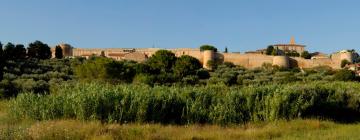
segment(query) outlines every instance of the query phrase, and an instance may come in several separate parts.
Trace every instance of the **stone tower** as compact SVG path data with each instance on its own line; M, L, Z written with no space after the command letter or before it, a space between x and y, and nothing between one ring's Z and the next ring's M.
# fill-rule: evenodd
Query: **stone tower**
M294 45L296 44L295 39L294 37L291 37L290 42L289 44Z
M212 50L204 50L203 53L203 68L210 69L212 68L208 66L208 62L210 61L214 61L215 57L215 52Z
M289 61L289 57L287 56L274 56L273 59L273 65L276 65L281 67L288 68L290 67Z

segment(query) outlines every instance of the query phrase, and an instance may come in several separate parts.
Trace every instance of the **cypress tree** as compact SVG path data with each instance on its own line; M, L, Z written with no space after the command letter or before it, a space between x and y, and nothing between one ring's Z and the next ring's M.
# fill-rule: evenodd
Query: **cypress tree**
M14 55L16 59L25 59L26 57L26 51L25 46L21 44L16 44L18 45L15 45L14 51Z
M60 59L64 58L63 57L63 51L61 47L60 46L56 46L55 51L55 58Z
M0 82L3 78L3 69L5 64L3 63L5 63L3 55L3 50L1 42L0 43Z
M50 59L52 54L51 51L50 47L46 44L45 44L40 41L35 41L34 43L30 43L28 48L28 52L27 54L29 58L46 59Z

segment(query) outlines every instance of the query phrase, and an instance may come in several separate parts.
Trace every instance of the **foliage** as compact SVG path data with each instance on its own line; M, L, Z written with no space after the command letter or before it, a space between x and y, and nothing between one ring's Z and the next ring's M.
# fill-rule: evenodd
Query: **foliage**
M311 55L308 51L305 51L301 53L301 57L303 57L305 59L311 59L312 56Z
M162 72L166 73L167 72L171 72L172 70L172 68L175 63L177 58L176 58L175 54L170 51L166 50L160 50L156 52L154 52L156 53L145 62L149 65L153 72L158 73Z
M214 70L218 68L219 64L220 65L224 63L222 61L218 59L213 59L215 60L208 60L207 65L210 69L210 70Z
M286 51L285 54L286 56L299 57L300 55L298 52L294 51Z
M62 119L95 120L100 120L103 122L111 122L126 123L133 122L144 123L189 124L205 123L214 124L244 124L250 122L267 122L279 120L290 120L300 118L319 118L350 122L359 120L360 114L360 97L358 94L360 87L359 83L343 82L311 82L309 83L298 83L279 85L252 86L240 88L219 85L195 87L191 87L171 86L173 87L159 86L152 87L141 85L111 85L96 83L87 83L65 84L57 92L50 95L42 96L36 95L29 93L22 94L12 101L10 111L11 115L18 118L29 118L37 120Z
M215 84L220 83L228 85L233 85L237 83L237 76L245 71L244 70L244 69L240 67L236 67L232 65L226 64L228 65L224 64L223 65L219 65L219 66L212 74L208 82L210 84Z
M198 70L203 67L202 66L199 60L191 56L185 55L183 55L177 59L175 64L173 68L174 74L179 77L185 77L189 75L195 75L197 70Z
M14 48L15 52L15 55L14 55L16 59L25 59L27 54L26 55L26 50L24 45L20 44L16 44L18 45L15 45L15 50Z
M274 48L271 53L271 55L275 56L279 55L279 50L276 48Z
M43 59L50 59L52 54L51 53L50 47L46 44L45 44L40 41L36 41L34 42L29 44L28 51L28 57L32 58Z
M94 57L77 66L76 65L75 72L76 76L80 79L85 80L100 80L114 82L131 82L135 74L134 64L133 62L123 61L116 61L109 58L101 57Z
M345 81L350 81L355 79L355 73L352 71L344 69L337 71L334 75L334 80Z
M267 47L266 51L266 55L272 55L273 51L274 51L274 47L271 45Z
M40 94L49 93L50 89L62 82L65 82L72 79L73 71L72 73L71 63L74 62L67 59L63 59L59 60L55 59L44 60L30 59L25 59L23 60L12 60L7 62L4 68L4 80L0 84L0 96L4 98L12 97L16 96L20 92L31 91L35 93Z
M3 78L3 67L4 69L5 61L3 51L2 43L0 41L0 82Z
M345 59L344 58L341 62L341 68L343 68L347 65L352 63L347 60Z
M201 46L200 47L200 51L210 50L214 50L212 51L217 52L217 48L211 45L203 45Z
M15 49L15 45L9 42L10 43L7 43L4 47L4 55L6 60L14 60L16 55Z
M196 75L199 77L197 78L204 79L208 79L210 77L210 73L205 69L201 68L202 69L197 70Z
M63 51L61 47L57 45L55 48L55 58L60 59L64 58L63 57Z

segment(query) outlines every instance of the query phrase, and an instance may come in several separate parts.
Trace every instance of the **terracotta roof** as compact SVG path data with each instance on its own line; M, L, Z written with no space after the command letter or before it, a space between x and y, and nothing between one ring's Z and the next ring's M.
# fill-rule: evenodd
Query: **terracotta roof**
M328 55L323 53L317 52L316 51L312 57L328 57Z
M344 67L349 67L353 66L360 67L360 64L358 63L356 64L348 64Z

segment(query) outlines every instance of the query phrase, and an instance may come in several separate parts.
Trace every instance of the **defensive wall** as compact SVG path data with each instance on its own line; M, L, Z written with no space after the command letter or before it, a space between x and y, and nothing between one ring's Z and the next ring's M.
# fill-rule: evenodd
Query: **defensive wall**
M341 69L341 60L347 60L352 63L353 59L353 54L347 51L343 51L336 53L332 54L328 57L321 58L317 59L306 59L299 57L278 56L274 56L261 54L251 54L229 53L223 53L215 52L210 50L200 51L200 49L186 48L179 48L175 49L165 49L173 52L177 57L184 55L188 55L196 58L202 63L204 68L208 68L208 62L212 61L231 62L237 65L243 66L247 68L252 68L261 67L265 63L279 66L288 68L293 67L306 68L310 68L320 66L327 66L331 67L335 69ZM63 50L63 55L66 57L85 57L87 58L93 55L103 55L107 57L112 58L116 60L132 60L140 62L144 61L153 55L157 51L162 49L158 48L133 48L129 49L121 48L88 49L74 48L69 45L61 44L60 46ZM52 49L54 55L55 49Z

